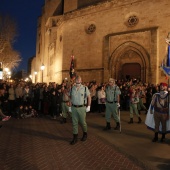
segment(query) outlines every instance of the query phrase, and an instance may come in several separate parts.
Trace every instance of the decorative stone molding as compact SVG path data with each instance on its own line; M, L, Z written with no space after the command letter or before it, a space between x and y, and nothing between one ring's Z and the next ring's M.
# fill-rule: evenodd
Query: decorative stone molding
M91 34L95 32L96 30L96 25L94 23L90 23L92 24L87 24L89 25L85 26L85 30L87 34Z
M95 5L91 5L83 8L81 9L79 9L72 11L69 12L64 14L64 20L68 20L74 18L79 17L83 15L83 16L94 13L98 12L112 8L126 5L131 4L139 2L137 1L141 2L141 0L120 0L122 1L118 0L107 0L109 1L101 2Z
M134 12L135 13L131 13L127 15L126 14L125 21L125 25L128 27L133 27L137 25L139 21L138 14Z
M45 25L46 27L46 31L48 31L50 29L54 29L58 27L62 24L64 20L63 16L51 16L53 17L49 17Z

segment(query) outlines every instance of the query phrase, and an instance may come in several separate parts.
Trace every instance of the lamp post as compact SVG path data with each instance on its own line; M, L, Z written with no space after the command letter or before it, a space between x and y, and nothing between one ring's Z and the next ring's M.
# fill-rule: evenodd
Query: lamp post
M9 68L4 68L4 79L7 80L8 80L8 76Z
M35 76L35 82L36 84L36 79L37 73L36 71L34 72Z
M29 75L30 80L32 83L32 75Z
M43 72L45 68L44 64L41 65L42 75L42 84L43 82Z
M9 71L7 72L8 78L8 82L10 82L11 74L11 72Z

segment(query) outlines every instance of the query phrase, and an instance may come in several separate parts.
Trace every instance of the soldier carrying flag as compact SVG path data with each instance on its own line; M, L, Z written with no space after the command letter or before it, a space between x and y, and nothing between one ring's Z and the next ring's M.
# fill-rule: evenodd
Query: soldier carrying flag
M74 55L72 54L71 58L70 71L70 79L73 80L74 80L76 76L75 70L74 66L75 68L74 61Z

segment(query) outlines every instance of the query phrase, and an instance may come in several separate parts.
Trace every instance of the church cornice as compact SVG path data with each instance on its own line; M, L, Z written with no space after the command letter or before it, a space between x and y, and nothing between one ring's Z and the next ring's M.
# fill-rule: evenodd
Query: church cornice
M84 16L94 13L95 13L107 10L114 8L119 8L123 6L132 5L135 3L137 3L142 2L147 0L115 0L111 0L113 1L101 2L95 5L90 5L90 6L79 9L74 10L64 14L65 15L53 16L49 17L47 20L46 24L45 24L47 29L45 30L48 30L50 28L58 28L63 22L68 20L73 19Z
M147 0L120 0L122 1L118 0L111 0L113 1L101 2L95 5L90 5L90 6L79 9L74 10L64 14L63 16L65 21L66 20L67 20L75 18L80 17L94 13L95 13L111 9L112 8L119 8L123 6L132 5L136 3L142 2Z

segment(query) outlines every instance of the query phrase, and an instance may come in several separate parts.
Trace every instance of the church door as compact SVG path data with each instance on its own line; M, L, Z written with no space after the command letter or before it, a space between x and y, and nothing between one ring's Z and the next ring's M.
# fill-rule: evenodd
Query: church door
M141 79L141 67L139 63L126 63L122 65L122 70L121 75L122 79L129 79L134 78Z

